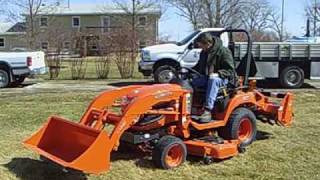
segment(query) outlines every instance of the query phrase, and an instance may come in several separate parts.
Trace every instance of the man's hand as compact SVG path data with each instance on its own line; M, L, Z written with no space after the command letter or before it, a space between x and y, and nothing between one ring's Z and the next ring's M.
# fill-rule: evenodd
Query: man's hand
M211 73L209 77L211 79L213 79L219 77L219 74L217 73Z

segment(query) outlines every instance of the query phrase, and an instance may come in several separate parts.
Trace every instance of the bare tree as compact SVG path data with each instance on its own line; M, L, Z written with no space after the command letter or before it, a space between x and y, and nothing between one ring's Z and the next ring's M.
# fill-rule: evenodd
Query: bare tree
M319 0L308 0L307 4L305 8L306 17L309 19L312 24L312 28L313 36L315 36L319 35L319 30L318 23L320 20L320 4Z
M207 27L231 27L229 26L236 27L239 23L238 19L239 20L241 9L245 4L245 0L202 0L202 1L204 5L203 16L205 17L206 21L205 23Z
M281 25L281 19L280 15L276 12L273 11L269 16L268 18L269 24L269 28L274 31L276 35L276 40L278 41L285 40L289 37L288 36L283 34L282 32Z
M113 56L111 46L113 46L109 43L105 43L107 42L111 42L112 41L110 36L108 35L106 35L101 37L99 38L101 39L97 40L98 52L98 57L96 57L95 62L96 70L96 74L98 79L107 79L109 75L111 65L111 61Z
M38 15L42 13L43 12L48 12L52 11L64 1L65 0L11 0L5 2L7 3L3 5L6 16L8 20L16 22L19 21L26 21L29 47L33 50L35 48L35 44L34 44L37 33L38 33L35 26L36 26L36 22Z
M168 0L168 3L172 5L179 10L178 14L186 19L193 25L194 29L201 27L199 26L206 27L231 27L229 26L237 27L240 23L239 24L240 11L245 2L244 0L172 0L174 1Z
M178 9L178 15L184 18L193 25L193 29L197 29L202 25L201 18L202 11L203 7L203 4L201 0L168 0L167 2L173 6L177 9Z
M270 41L276 36L280 37L279 35L280 25L279 16L274 8L270 4L267 0L196 0L171 0L167 2L175 7L179 10L179 15L185 18L192 24L195 29L199 28L199 24L203 27L225 27L242 28L246 29L251 33L252 33L255 40L265 40Z
M130 29L124 28L119 28L113 32L111 36L112 52L115 56L114 60L116 64L120 74L122 78L129 78L133 77L134 67L136 63L136 59L138 56L138 54L132 46L135 40L131 37L131 33Z
M49 29L44 33L44 38L45 36L48 43L52 47L54 47L54 50L53 48L47 49L46 58L46 63L49 69L49 71L50 79L54 79L58 77L60 73L62 62L61 53L63 50L63 43L65 39L65 31L58 25L59 26L52 27Z
M118 53L119 50L125 50L124 54L128 55L128 51L130 51L130 58L131 62L129 63L126 58L120 58L121 60L127 63L118 63L118 68L120 72L121 76L129 77L133 77L133 72L135 65L136 60L138 56L139 48L139 40L142 39L141 34L139 20L138 21L139 16L147 14L153 11L161 11L161 1L157 0L113 0L114 5L117 9L122 11L124 15L116 15L114 16L110 15L115 21L120 22L120 27L116 27L113 33L119 36L123 36L122 39L125 40L128 45L123 48L117 47L118 57L124 57ZM118 42L121 38L120 37L112 36L112 38L116 38L112 41L118 46L122 43ZM120 71L123 71L121 65L127 67L128 63L131 69L124 73ZM120 33L130 33L128 34L118 34ZM126 38L127 35L129 35L129 39ZM145 21L146 25L149 23Z
M262 32L268 28L269 24L268 25L268 20L271 14L273 13L270 5L268 1L264 0L255 0L251 1L248 1L246 6L242 8L242 11L241 20L245 29L249 31L250 33L257 32Z

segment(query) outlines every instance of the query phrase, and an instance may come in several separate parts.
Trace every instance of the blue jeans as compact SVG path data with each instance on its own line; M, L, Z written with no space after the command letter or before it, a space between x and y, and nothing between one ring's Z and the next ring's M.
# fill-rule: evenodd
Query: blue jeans
M227 85L228 81L227 79L222 79L218 77L212 78L210 78L203 76L192 80L192 85L198 88L202 88L206 89L206 97L205 108L211 110L213 110L216 99L220 88Z

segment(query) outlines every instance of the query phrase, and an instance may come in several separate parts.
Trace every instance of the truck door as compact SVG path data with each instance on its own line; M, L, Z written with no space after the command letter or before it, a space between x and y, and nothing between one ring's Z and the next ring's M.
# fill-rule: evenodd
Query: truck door
M195 48L191 50L187 51L183 59L183 66L190 67L191 67L195 66L200 58L200 54L201 50L200 48Z
M200 58L201 49L199 48L195 48L187 52L183 58L183 65L187 67L191 67L195 66ZM209 33L215 37L220 37L223 42L223 45L226 47L228 47L228 34L226 33L221 34L219 31L213 31ZM200 34L197 36L198 37ZM194 40L196 39L195 37ZM194 42L193 43L194 45Z

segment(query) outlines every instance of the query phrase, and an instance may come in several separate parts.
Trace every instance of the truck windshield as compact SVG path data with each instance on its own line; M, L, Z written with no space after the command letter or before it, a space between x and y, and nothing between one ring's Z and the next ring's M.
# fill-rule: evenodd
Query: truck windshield
M186 44L187 43L195 36L199 33L200 33L200 31L196 31L192 33L185 38L181 41L176 44L179 46L181 46Z

